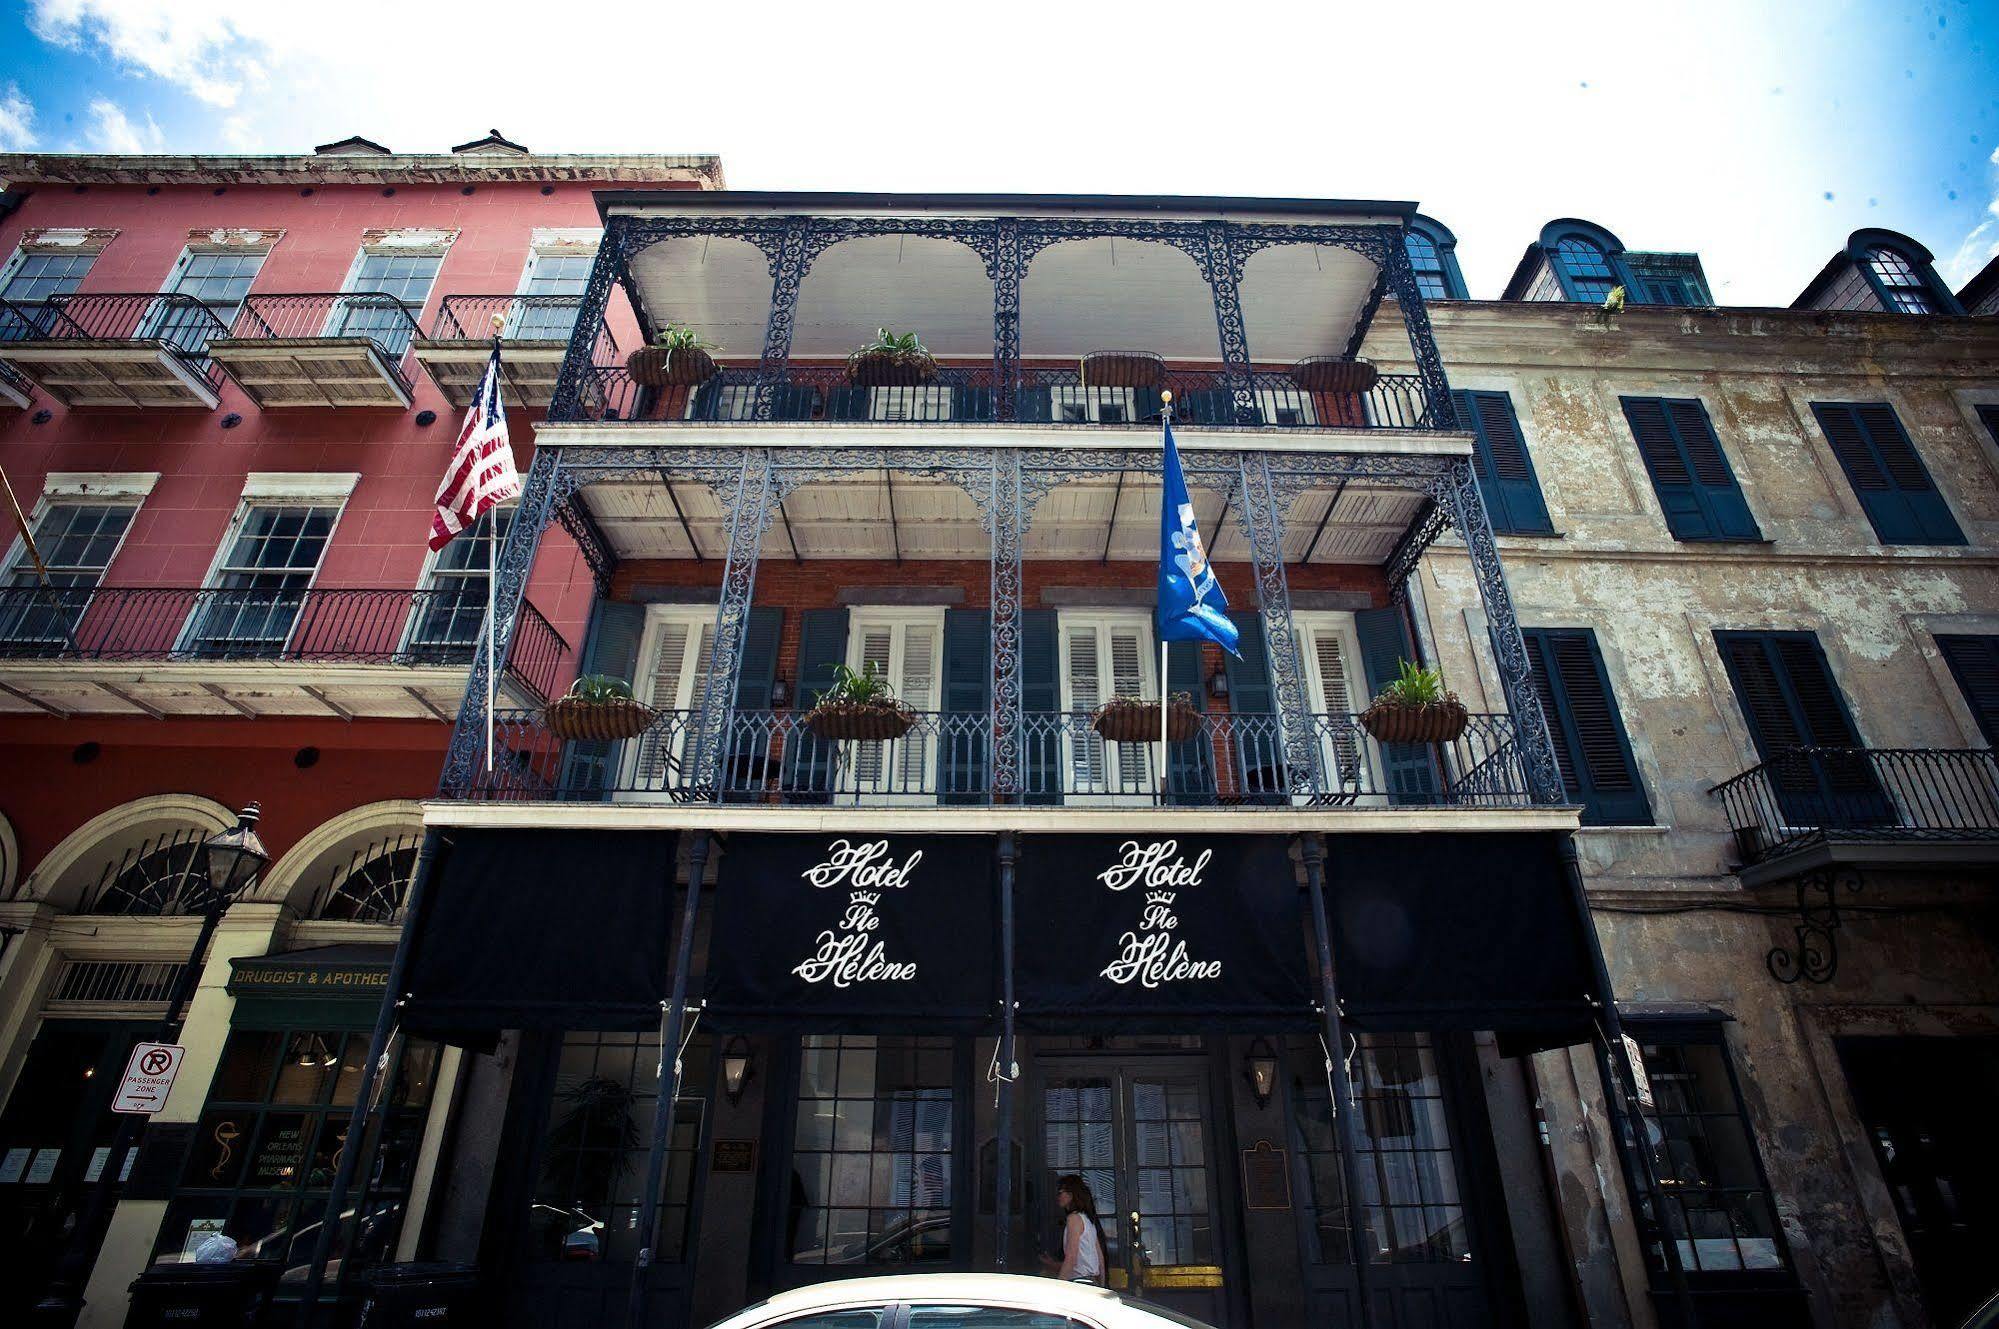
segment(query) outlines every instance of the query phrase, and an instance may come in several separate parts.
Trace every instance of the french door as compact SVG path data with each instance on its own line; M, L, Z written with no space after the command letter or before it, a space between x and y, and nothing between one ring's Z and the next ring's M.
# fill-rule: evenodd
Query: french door
M898 797L926 801L935 800L936 712L939 699L943 618L938 610L901 613L865 610L856 612L848 640L848 666L857 673L878 675L892 687L896 697L919 716L916 724L903 737L890 741L859 741L842 743L836 787L840 794Z
M712 658L714 617L712 609L654 610L649 617L641 657L646 664L636 689L639 699L662 713L662 721L652 726L631 749L634 766L621 782L627 787L648 792L679 787L685 783L684 760L695 713L706 690Z
M1107 1278L1111 1287L1218 1325L1226 1315L1225 1249L1218 1212L1225 1199L1215 1181L1217 1142L1207 1059L1082 1057L1041 1061L1033 1103L1033 1210L1043 1253L1060 1259L1061 1249L1054 1204L1059 1177L1080 1175L1095 1197L1105 1249Z
M1155 744L1110 742L1090 726L1090 713L1113 696L1159 699L1150 620L1146 615L1062 615L1060 620L1062 708L1065 713L1063 759L1064 792L1071 796L1091 796L1102 801L1148 802L1156 791Z
M1354 713L1365 708L1367 690L1351 613L1304 613L1294 616L1304 659L1309 703L1315 716L1314 741L1318 750L1324 791L1357 797L1374 793L1380 788L1374 774L1375 762L1368 737L1353 719Z

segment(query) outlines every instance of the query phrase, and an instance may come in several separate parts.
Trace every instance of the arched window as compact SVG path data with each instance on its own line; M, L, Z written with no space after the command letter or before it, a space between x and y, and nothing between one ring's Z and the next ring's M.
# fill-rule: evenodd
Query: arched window
M313 914L321 919L384 923L398 921L404 908L415 868L420 836L415 832L388 837L354 850L346 859L332 866Z
M1454 257L1455 238L1448 230L1426 218L1419 217L1412 220L1405 234L1405 245L1420 294L1427 300L1469 298Z
M1877 282L1884 305L1892 312L1927 314L1937 312L1929 284L1920 267L1898 250L1883 243L1867 249L1865 260L1870 272Z
M139 916L170 916L202 913L214 895L202 849L207 832L183 828L151 837L104 864L95 890L88 896L82 913Z
M1567 234L1556 243L1553 255L1571 300L1588 303L1601 303L1620 282L1608 254L1596 243L1581 236Z

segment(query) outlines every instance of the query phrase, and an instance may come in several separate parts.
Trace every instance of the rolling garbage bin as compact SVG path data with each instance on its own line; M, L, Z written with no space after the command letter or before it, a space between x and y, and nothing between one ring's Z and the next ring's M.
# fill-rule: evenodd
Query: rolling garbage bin
M146 1269L131 1286L126 1329L254 1329L261 1324L277 1285L281 1267L280 1261L238 1260L222 1263L158 1263Z
M356 1329L477 1329L478 1319L479 1279L475 1265L445 1262L387 1264L374 1270L368 1277L368 1290Z

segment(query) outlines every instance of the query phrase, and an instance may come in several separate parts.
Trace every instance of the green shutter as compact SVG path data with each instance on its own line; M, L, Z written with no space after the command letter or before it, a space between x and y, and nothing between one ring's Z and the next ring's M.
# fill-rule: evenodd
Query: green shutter
M940 754L941 801L949 803L982 802L988 787L988 738L991 714L992 675L990 614L985 609L950 609L945 612L942 671L942 750Z
M1400 606L1356 611L1354 622L1370 697L1375 696L1399 676L1399 661L1417 659ZM1430 747L1418 744L1380 744L1386 792L1392 804L1424 804L1436 802L1440 782Z
M1673 537L1686 541L1744 541L1762 538L1702 405L1698 400L1625 397L1620 399L1636 443L1649 473Z
M846 662L849 611L844 608L804 610L801 615L795 704L800 718L835 681L835 667ZM839 749L838 741L817 740L801 723L795 723L788 733L785 749L784 788L796 794L831 791Z
M1057 615L1054 609L1033 609L1019 612L1019 664L1023 726L1020 736L1021 775L1025 803L1054 804L1062 800L1062 728Z
M1787 821L1798 826L1875 825L1894 817L1867 760L1841 691L1834 680L1816 635L1810 632L1717 632L1717 645Z
M1948 635L1938 634L1936 641L1988 743L1999 747L1999 635Z
M1583 808L1584 824L1650 824L1651 813L1593 632L1587 629L1523 629L1532 679L1548 721L1565 789Z
M587 631L581 674L604 675L633 683L636 677L638 653L647 618L643 605L598 599L594 605ZM609 788L618 765L616 757L620 744L604 742L579 742L570 744L564 755L561 790L571 794L601 794Z
M1812 403L1812 409L1880 541L1885 544L1923 544L1962 545L1967 541L1891 406L1885 403Z
M1170 802L1207 804L1212 802L1216 785L1211 738L1205 730L1186 742L1170 744L1168 748L1168 785ZM1197 710L1203 709L1202 642L1189 640L1169 642L1167 650L1167 690L1169 694L1186 692Z
M746 618L740 652L729 763L721 778L723 792L736 791L760 795L765 787L765 773L775 725L770 714L782 625L782 609L774 606L752 606Z
M1501 391L1463 391L1454 394L1460 426L1470 428L1474 434L1473 467L1495 532L1509 534L1553 534L1553 529L1509 393Z
M1239 657L1225 655L1225 673L1229 686L1230 711L1241 718L1231 726L1231 742L1238 781L1244 785L1242 793L1258 802L1280 800L1289 786L1285 770L1280 718L1269 666L1267 646L1261 613L1252 609L1229 612L1238 630Z

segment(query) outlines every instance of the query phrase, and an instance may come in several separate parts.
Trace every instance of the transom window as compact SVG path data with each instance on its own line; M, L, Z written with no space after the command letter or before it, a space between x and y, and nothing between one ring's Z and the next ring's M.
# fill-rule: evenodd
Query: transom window
M1925 314L1937 312L1926 280L1905 255L1888 246L1876 246L1868 251L1866 260L1870 270L1881 285L1884 298L1891 312Z
M1592 242L1577 236L1566 236L1556 243L1555 260L1565 276L1571 299L1578 302L1601 303L1619 282L1614 269L1604 251Z

